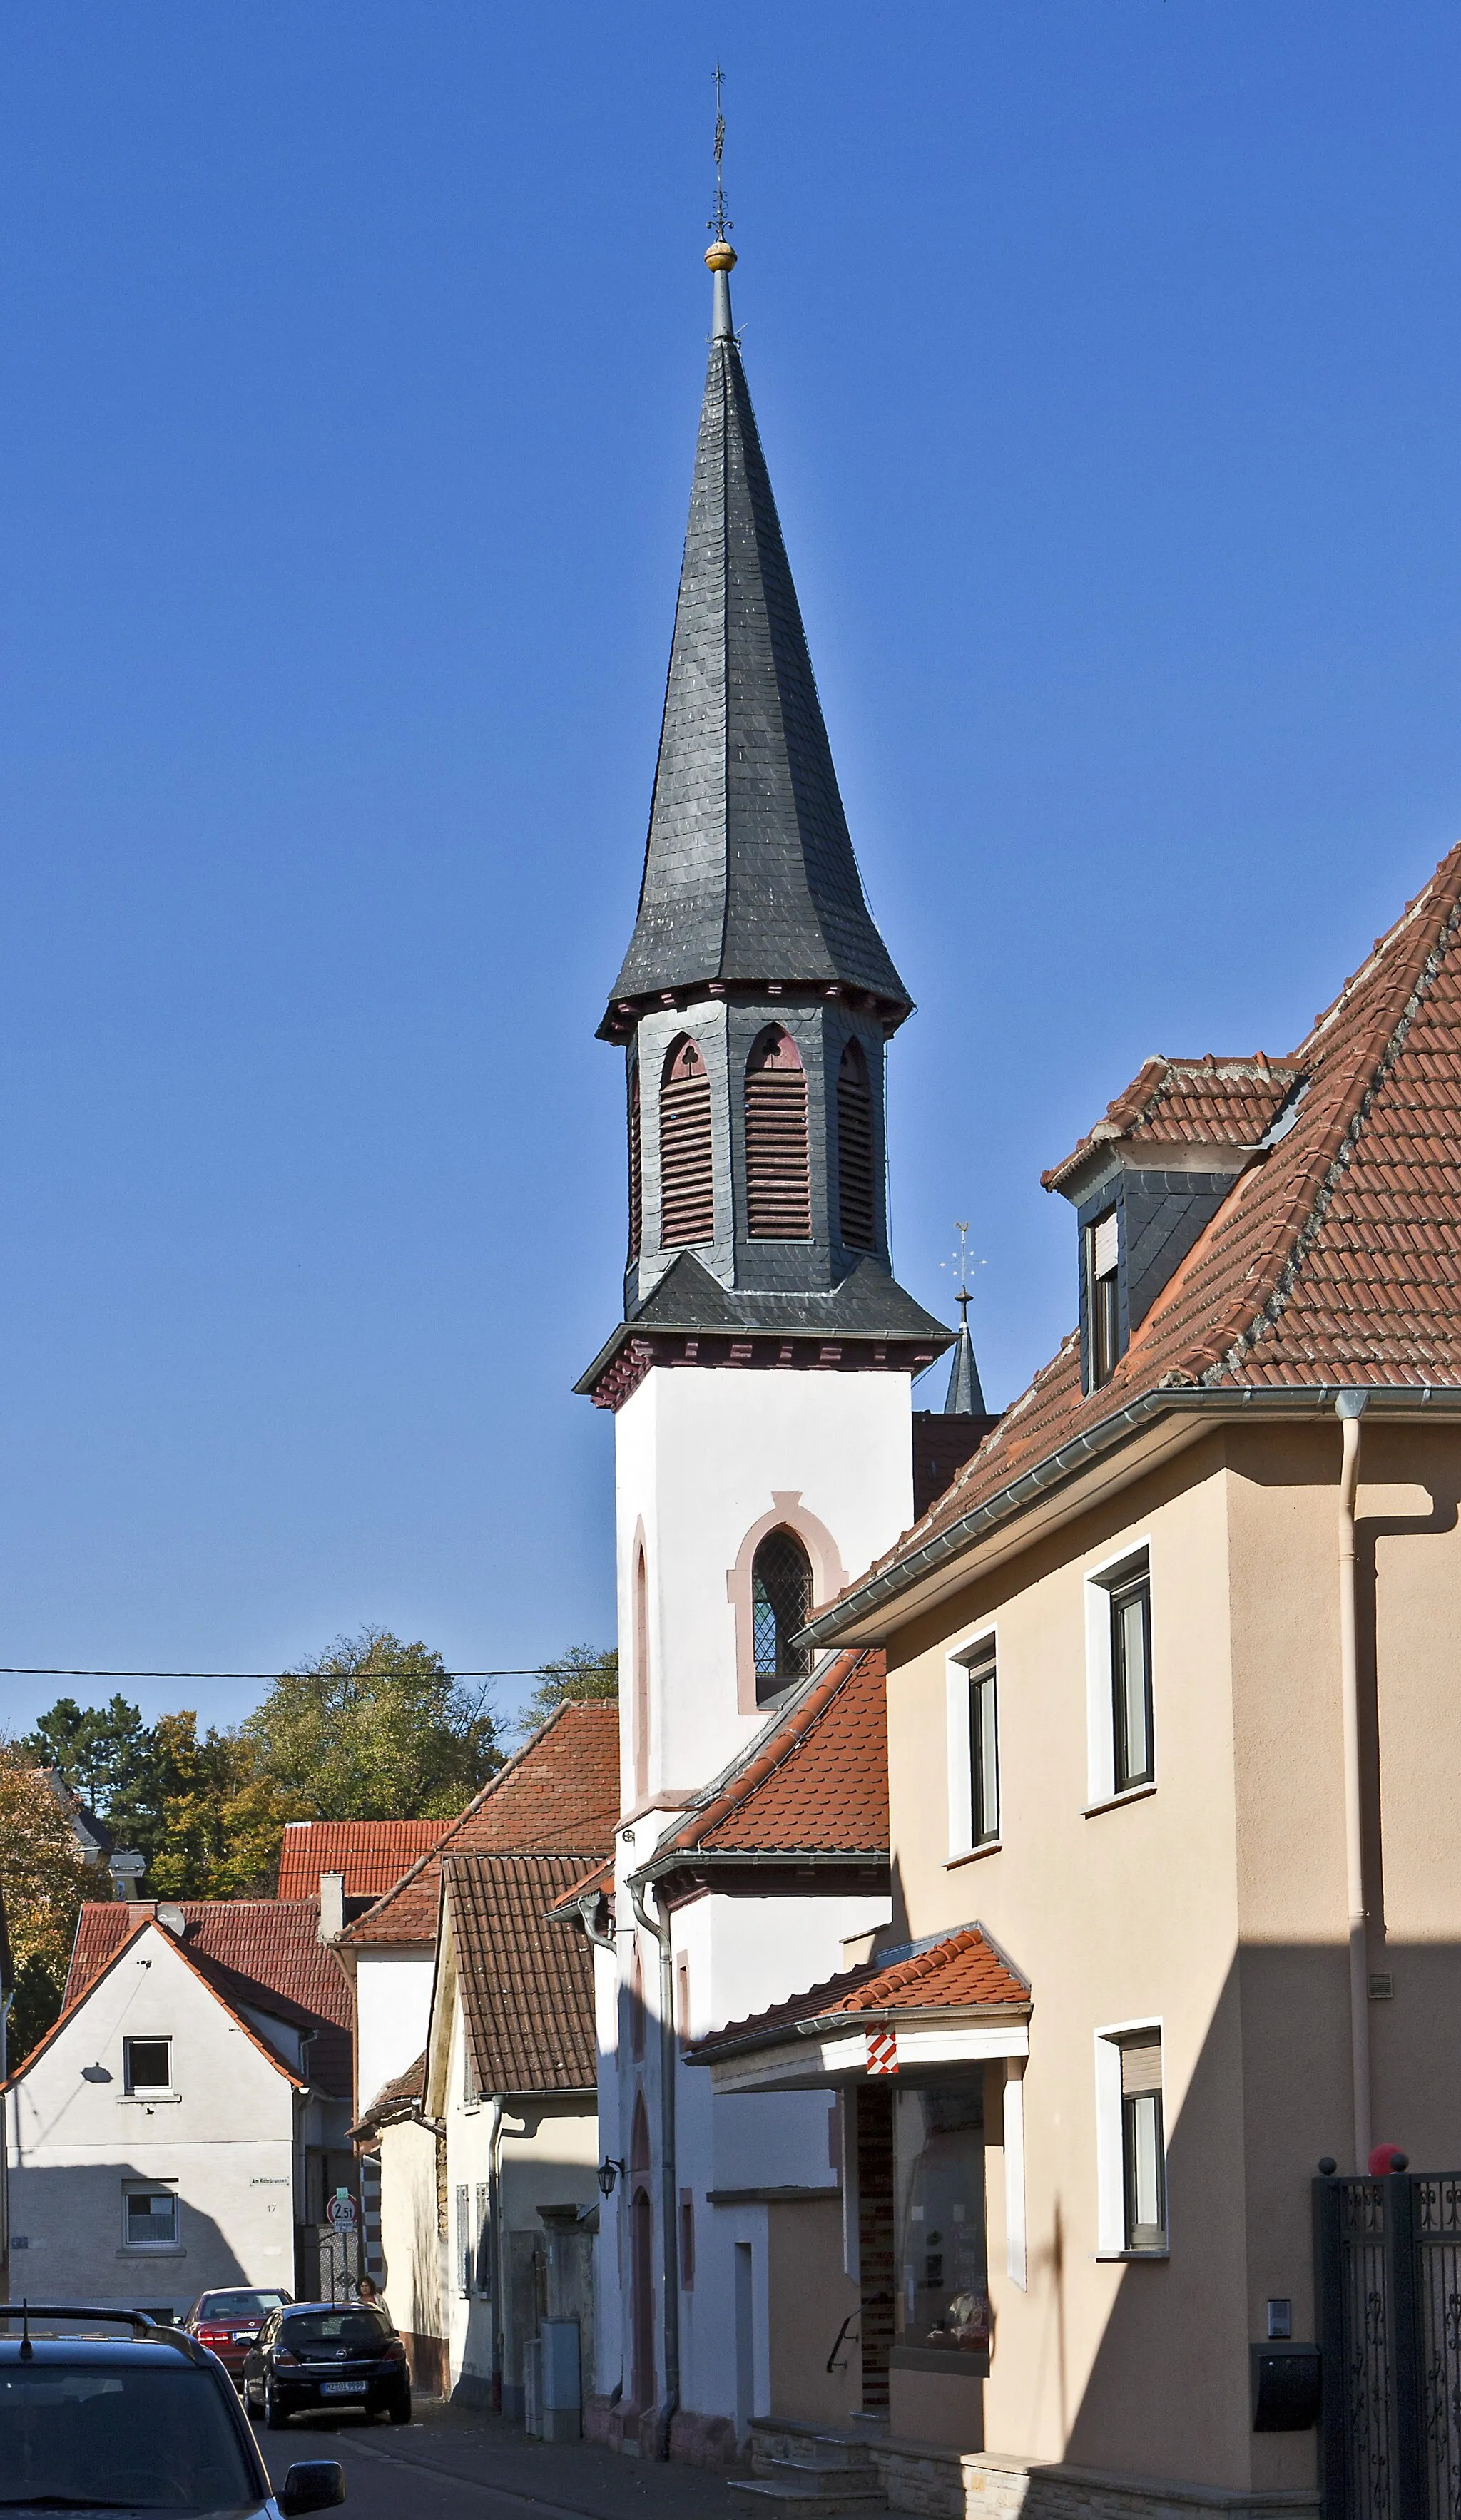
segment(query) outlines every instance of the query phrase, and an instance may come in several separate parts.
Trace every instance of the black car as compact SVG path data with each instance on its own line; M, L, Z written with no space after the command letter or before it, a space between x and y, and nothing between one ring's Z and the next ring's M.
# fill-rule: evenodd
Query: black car
M231 2380L218 2359L182 2331L157 2325L145 2316L79 2307L10 2306L0 2314L0 2503L7 2513L166 2513L173 2520L198 2520L226 2511L230 2520L283 2520L344 2502L344 2482L337 2461L297 2462L275 2498ZM128 2337L97 2332L129 2327Z
M362 2304L292 2304L271 2313L243 2364L244 2405L272 2430L281 2427L291 2415L306 2408L358 2408L369 2417L385 2413L397 2425L411 2418L410 2379L402 2341L382 2311Z

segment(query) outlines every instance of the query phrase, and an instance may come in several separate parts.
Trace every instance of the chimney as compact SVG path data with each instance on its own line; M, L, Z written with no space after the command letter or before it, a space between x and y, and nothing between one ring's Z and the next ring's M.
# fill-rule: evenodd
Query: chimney
M344 1875L338 1870L320 1874L319 1913L318 1932L321 1943L333 1943L342 1932L344 1924Z

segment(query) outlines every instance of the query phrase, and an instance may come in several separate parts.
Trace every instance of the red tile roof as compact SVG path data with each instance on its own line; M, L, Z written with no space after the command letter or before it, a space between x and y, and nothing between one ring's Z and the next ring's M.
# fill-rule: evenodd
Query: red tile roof
M320 1875L328 1872L342 1873L345 1898L378 1897L392 1886L413 1863L432 1849L451 1823L440 1818L430 1820L310 1821L286 1825L280 1860L278 1894L281 1900L318 1898Z
M344 2095L351 2091L351 1992L330 1948L318 1940L318 1902L300 1901L174 1902L185 1920L179 1947L230 2005L252 2004L314 2034L307 2070L324 2090ZM153 1904L114 1901L82 1905L63 2002L67 2009L77 2003L140 1925L154 1917Z
M1097 1147L1115 1142L1161 1145L1205 1145L1255 1148L1303 1071L1258 1053L1247 1058L1175 1058L1158 1056L1146 1061L1133 1083L1110 1104L1105 1115L1066 1158L1040 1176L1046 1189L1059 1189Z
M279 2073L298 2090L307 2088L300 2076L290 2068L249 2016L247 2006L292 2022L297 2027L309 2026L300 2011L287 1999L240 1984L231 1973L211 1962L157 1921L150 1903L125 1903L124 1930L111 1937L98 1964L73 1986L68 1974L67 2000L58 2018L16 2068L11 2084L23 2079L68 2024L73 2013L120 1959L138 1933L165 1935L183 1962L230 2011L242 2032ZM349 2041L344 2039L345 2071L348 2075ZM320 2046L340 2033L321 2032ZM81 1925L92 1911L83 1906ZM311 2079L318 2079L311 2055ZM339 2091L338 2084L325 2084L327 2090Z
M581 1860L560 1855L450 1855L443 1860L445 1895L457 1956L458 1980L479 2092L519 2093L590 2090L596 2086L597 2062L592 1951L584 1937L558 1932L548 1923L547 1909L581 1871Z
M772 1730L753 1744L750 1753L656 1848L656 1864L667 1851L888 1853L890 1847L886 1666L881 1647L840 1654Z
M1283 1066L1308 1079L1288 1131L1243 1174L1136 1333L1107 1385L1082 1396L1077 1337L1073 1332L925 1517L843 1598L847 1600L1072 1442L1119 1415L1134 1399L1167 1390L1461 1386L1461 846L1455 848Z
M387 2121L410 2117L414 2105L424 2101L428 2059L424 2051L404 2072L388 2081L380 2090L351 2132L352 2136L363 2140L366 2150Z
M1030 1987L975 1923L932 1942L878 1956L758 2014L732 2023L695 2044L688 2053L697 2061L765 2041L786 2030L846 2016L879 2019L946 2009L1030 2008Z
M449 1853L576 1853L579 1869L611 1850L619 1807L618 1712L614 1701L571 1700L560 1706L539 1732L489 1782L444 1833L435 1849L421 1858L376 1905L344 1930L342 1945L356 1950L382 1946L431 1947L435 1941L442 1857Z

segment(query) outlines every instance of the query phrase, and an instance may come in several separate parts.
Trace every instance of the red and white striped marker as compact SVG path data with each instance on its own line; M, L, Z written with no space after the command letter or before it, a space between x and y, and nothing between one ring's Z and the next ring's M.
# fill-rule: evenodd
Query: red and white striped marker
M897 2074L898 2069L895 2033L890 2028L878 2031L870 2031L866 2036L866 2068L869 2077Z

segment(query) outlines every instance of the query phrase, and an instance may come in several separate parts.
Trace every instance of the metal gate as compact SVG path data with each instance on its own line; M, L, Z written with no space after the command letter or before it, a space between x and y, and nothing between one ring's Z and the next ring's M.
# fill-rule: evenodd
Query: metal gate
M1323 2520L1461 2520L1461 2174L1395 2173L1382 2179L1319 2179L1314 2183L1316 2284L1322 2362L1321 2464Z

